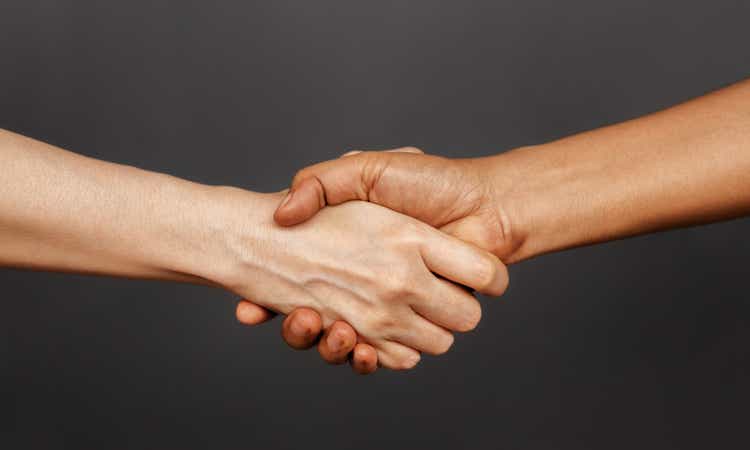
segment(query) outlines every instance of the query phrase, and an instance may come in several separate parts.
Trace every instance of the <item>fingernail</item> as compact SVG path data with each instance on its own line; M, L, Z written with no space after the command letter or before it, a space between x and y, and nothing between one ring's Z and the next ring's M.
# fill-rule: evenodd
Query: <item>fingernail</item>
M291 199L293 195L294 191L290 190L282 201L280 205L279 204L279 209L283 208Z

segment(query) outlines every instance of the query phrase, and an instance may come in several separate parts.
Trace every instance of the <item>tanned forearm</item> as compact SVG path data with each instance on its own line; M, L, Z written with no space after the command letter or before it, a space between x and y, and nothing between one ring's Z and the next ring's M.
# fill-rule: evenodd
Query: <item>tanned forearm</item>
M547 252L670 228L734 218L750 213L750 80L652 115L577 135L547 144L519 149L493 157L486 162L493 175L498 209L509 222L509 232L514 242L512 254L504 255L506 262L514 262Z

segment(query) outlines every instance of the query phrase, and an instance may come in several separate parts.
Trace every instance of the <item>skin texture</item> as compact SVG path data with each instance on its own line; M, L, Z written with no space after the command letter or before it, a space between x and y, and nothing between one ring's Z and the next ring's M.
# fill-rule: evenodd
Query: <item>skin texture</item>
M253 201L258 218L250 221L253 225L229 221L230 251L241 264L221 284L261 305L285 314L302 305L320 312L325 326L331 325L335 320L343 320L352 325L363 339L377 350L382 365L396 369L411 368L419 359L418 351L437 355L447 351L454 339L449 331L467 331L475 327L481 314L479 305L472 295L445 279L486 292L498 294L506 288L507 274L497 258L414 219L368 203L355 202L326 209L312 221L293 228L283 228L273 222L272 215L281 198L278 194L248 197L246 191L226 187L225 199L237 194L236 204L230 200L227 206L232 212ZM323 338L335 350L342 338L333 326Z
M291 343L305 348L322 325L327 330L320 342L324 359L343 363L357 339L370 346L357 352L371 359L374 352L381 366L396 369L412 368L420 359L420 352L439 354L448 350L454 341L451 332L471 330L478 322L482 312L475 298L453 282L493 295L502 294L508 282L505 266L493 255L439 231L415 219L366 202L352 202L325 210L306 223L292 228L281 227L271 219L284 194L259 194L236 188L206 186L165 175L87 158L10 132L0 131L0 165L5 168L0 186L0 266L197 283L220 287L255 302L254 306L238 305L237 316L250 321L268 318L273 313L288 314L299 308L306 308L284 323L283 328L302 338ZM367 361L354 367L362 373L373 370ZM359 336L349 334L343 323L354 325Z
M550 252L672 228L730 219L750 214L750 79L655 114L537 146L521 148L486 158L455 160L420 154L414 147L390 152L351 152L341 158L307 167L294 177L289 200L277 209L274 218L279 224L290 226L303 222L325 207L356 199L372 202L414 217L494 253L508 264ZM285 335L287 341L296 337Z

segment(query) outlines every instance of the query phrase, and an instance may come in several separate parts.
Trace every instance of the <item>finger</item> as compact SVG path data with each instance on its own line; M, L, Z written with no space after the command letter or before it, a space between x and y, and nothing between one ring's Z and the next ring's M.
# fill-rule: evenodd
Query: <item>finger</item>
M355 345L351 358L351 365L354 372L363 375L370 374L377 370L378 362L377 351L371 345L364 343L359 343Z
M286 317L282 325L282 336L289 346L295 349L307 349L313 346L317 340L322 328L322 321L318 313L313 310L306 308L298 308Z
M341 364L346 362L348 356L355 346L357 341L357 335L353 328L348 324L342 321L335 321L326 331L323 337L318 344L318 350L322 358L330 364Z
M295 225L306 220L314 215L327 204L334 205L350 200L360 199L367 200L369 187L363 180L366 175L365 154L358 154L349 157L317 164L301 170L294 178L291 189L274 214L275 221L283 226Z
M392 339L415 350L434 355L442 354L448 351L454 342L453 334L442 328L436 325L418 314L413 314L409 319L405 328L394 334Z
M481 306L474 296L465 289L449 281L433 277L432 283L428 287L429 291L424 300L414 302L410 305L414 311L429 321L446 329L454 331L465 332L474 329L480 321L482 313Z
M274 219L276 223L282 226L292 226L305 221L314 216L319 211L328 204L326 197L326 192L324 187L318 178L313 177L304 180L291 189L289 191L274 213ZM349 187L344 187L345 191ZM352 171L357 170L353 167Z
M387 166L387 160L381 153L362 152L348 157L320 163L306 168L298 172L293 181L289 192L275 212L274 219L280 226L291 226L302 222L313 216L321 209L327 205L335 205L351 200L368 200L370 191L383 171Z
M411 369L417 365L422 356L415 350L401 344L394 342L386 341L378 344L378 349L377 353L379 364L383 367L395 370L406 370Z
M506 266L495 256L470 244L436 230L428 228L425 238L421 246L421 253L424 261L429 270L450 280L478 291L485 294L499 296L506 290L508 283L508 275Z
M486 233L487 225L486 221L478 217L472 216L459 221L452 222L440 227L441 231L460 240L474 245L477 247L488 250L497 255L500 254L496 251L498 244L497 238L494 234Z
M241 323L247 325L257 325L267 321L275 317L275 313L267 309L253 303L248 300L243 299L238 302L235 313L237 320Z

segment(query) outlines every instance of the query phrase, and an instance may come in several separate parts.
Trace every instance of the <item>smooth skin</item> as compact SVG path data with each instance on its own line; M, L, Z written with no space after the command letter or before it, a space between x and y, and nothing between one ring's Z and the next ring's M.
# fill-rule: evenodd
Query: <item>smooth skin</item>
M336 205L352 200L370 201L416 218L449 234L486 249L509 264L554 251L668 229L731 219L750 214L750 79L657 113L545 144L520 148L490 157L454 160L422 154L412 147L389 152L350 152L342 158L310 166L295 175L287 201L275 211L276 222L288 227L306 221L328 205ZM358 344L352 361L356 371L376 365L376 353ZM309 336L317 336L315 311L300 311L289 317L289 321L300 318L310 325ZM356 342L356 332L343 324L338 328L342 342ZM287 342L301 339L285 329ZM255 309L243 301L241 308Z
M329 344L351 345L335 321L352 325L359 337L380 365L394 369L410 369L420 360L420 353L441 354L453 344L453 332L473 329L482 314L477 300L460 285L493 295L502 294L507 284L507 270L496 256L437 230L413 218L370 203L354 202L324 210L313 219L297 227L285 228L273 223L273 214L284 194L260 194L232 187L207 186L165 175L85 157L0 129L0 267L8 267L196 283L224 288L272 312L287 314L301 307L317 312ZM291 328L299 325L288 321L283 326ZM301 336L315 330L302 329Z

